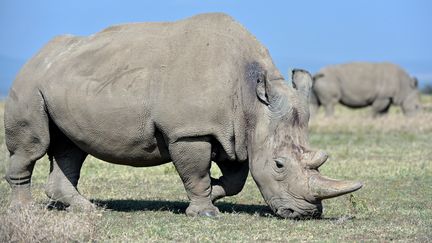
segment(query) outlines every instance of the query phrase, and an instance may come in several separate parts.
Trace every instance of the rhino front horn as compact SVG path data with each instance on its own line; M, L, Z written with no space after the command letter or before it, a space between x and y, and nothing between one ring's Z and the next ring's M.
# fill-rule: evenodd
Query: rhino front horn
M312 194L315 198L320 199L324 199L331 198L343 195L349 193L353 192L361 188L363 185L361 182L351 181L338 180L327 178L318 174L312 175L309 179L309 186Z

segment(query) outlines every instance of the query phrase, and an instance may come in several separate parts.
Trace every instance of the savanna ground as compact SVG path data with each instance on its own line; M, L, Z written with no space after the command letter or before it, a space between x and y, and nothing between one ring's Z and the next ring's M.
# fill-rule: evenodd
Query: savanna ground
M136 168L109 164L88 156L83 168L79 188L83 194L105 208L90 213L58 211L44 209L49 201L43 192L49 169L49 163L46 157L37 162L33 178L33 195L37 203L33 209L9 214L7 208L10 190L5 180L0 180L0 242L11 241L27 242L50 241L147 241L237 241L388 241L432 241L432 96L423 96L422 101L426 107L424 114L410 119L403 117L399 108L392 108L389 116L377 119L369 118L369 109L354 110L338 107L335 118L324 119L322 110L310 123L310 142L313 147L324 149L332 156L320 171L326 175L337 178L362 180L365 185L360 191L333 199L325 200L323 218L319 220L285 220L274 217L265 204L251 177L239 195L216 202L222 213L218 218L190 218L183 215L188 203L180 178L171 164L150 168ZM5 174L8 154L4 144L3 124L0 124L0 159L0 176ZM212 167L213 175L219 172ZM0 113L4 114L2 102Z

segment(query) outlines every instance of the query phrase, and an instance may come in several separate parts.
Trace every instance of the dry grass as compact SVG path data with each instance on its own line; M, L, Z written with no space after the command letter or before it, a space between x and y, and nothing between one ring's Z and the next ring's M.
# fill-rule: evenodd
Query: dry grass
M315 133L332 131L361 133L373 131L378 132L407 132L422 133L432 131L432 96L423 95L421 100L423 104L423 111L419 114L413 117L405 117L402 113L400 107L391 107L389 114L378 118L372 118L372 113L370 108L365 108L354 110L341 106L336 106L335 116L328 118L324 116L324 112L321 107L318 112L311 120L310 127Z
M1 213L0 224L0 242L68 242L72 241L77 242L90 241L96 238L97 230L97 222L100 222L100 218L102 214L96 212L88 213L69 213L62 211L54 211L48 210L42 205L34 205L13 211L9 210Z
M374 118L360 114L352 114L352 116L340 115L333 117L327 118L320 112L311 122L311 128L313 128L315 132L322 132L332 130L359 132L369 131L384 132L428 132L432 131L432 113L423 113L411 118L404 117L402 114L394 114L377 118ZM343 110L342 106L340 110Z

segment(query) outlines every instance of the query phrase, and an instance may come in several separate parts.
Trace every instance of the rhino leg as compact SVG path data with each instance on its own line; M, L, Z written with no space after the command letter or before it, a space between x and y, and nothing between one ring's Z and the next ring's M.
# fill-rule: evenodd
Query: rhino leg
M80 175L80 171L87 154L80 149L69 140L63 136L61 139L57 138L53 146L50 147L48 152L51 164L50 167L50 175L45 190L46 195L50 198L53 204L59 203L69 207L68 210L91 210L96 207L88 200L81 195L77 190L77 186Z
M33 170L35 164L35 160L31 160L29 156L20 155L18 154L14 154L10 156L10 165L5 178L10 185L12 190L10 206L12 208L30 205L33 202L30 188L31 184L31 178Z
M377 99L373 102L372 107L372 112L373 117L378 117L387 114L391 104L391 99L389 98L380 98L382 99Z
M326 117L330 117L333 116L334 112L335 106L339 101L340 99L340 95L338 94L325 94L327 95L322 95L322 97L320 97L321 103L324 108Z
M198 138L189 138L186 140L181 140L169 145L169 151L174 164L182 180L188 196L190 200L190 204L185 213L189 216L214 216L219 213L218 209L213 205L210 197L211 193L211 181L210 177L211 155L211 144L206 139Z
M338 104L341 99L342 95L340 88L340 85L336 78L331 76L327 77L323 76L325 77L315 80L314 87L313 89L314 93L312 97L315 96L319 103L324 107L325 111L325 117L329 117L333 116L334 112L334 108L336 104ZM312 103L318 103L317 101Z
M11 98L6 103L4 120L6 145L10 154L9 161L9 165L5 177L12 189L10 207L14 208L28 205L32 203L32 199L30 187L31 185L31 179L34 167L37 160L44 156L48 148L50 141L48 121L48 117L44 108L44 102L41 96L37 93L32 96L21 97L17 98L13 88L10 93Z
M247 161L242 163L233 161L224 161L220 162L216 162L221 171L223 175L218 179L212 179L212 190L211 197L212 201L222 198L226 196L232 196L238 194L243 188L245 184L248 175L249 169Z
M325 112L325 116L328 117L332 117L334 114L335 103L328 103L324 105Z

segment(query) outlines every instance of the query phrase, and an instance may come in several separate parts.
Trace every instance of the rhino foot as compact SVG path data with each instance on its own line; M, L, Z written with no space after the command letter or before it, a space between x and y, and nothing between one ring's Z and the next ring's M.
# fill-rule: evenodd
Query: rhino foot
M217 214L215 210L204 210L206 211L202 211L198 213L198 216L210 217L214 217L218 215Z
M13 188L10 205L9 208L11 210L17 210L19 211L20 209L34 205L34 202L31 195L29 188Z
M66 209L67 211L78 212L86 212L95 211L97 208L97 206L88 200L81 196L79 197L77 196L70 204L70 206Z
M96 211L97 207L97 206L93 204L83 205L77 205L76 204L69 206L66 210L70 212L89 212Z
M218 215L219 213L219 209L213 205L207 205L203 206L197 205L193 205L191 204L186 210L186 215L189 216L194 217L198 216L203 217L214 217Z
M62 201L59 201L51 199L47 206L48 209L67 210L65 211L74 212L89 212L94 211L97 209L97 205L94 204L87 200L88 199L82 198L84 199L75 200L66 202Z

